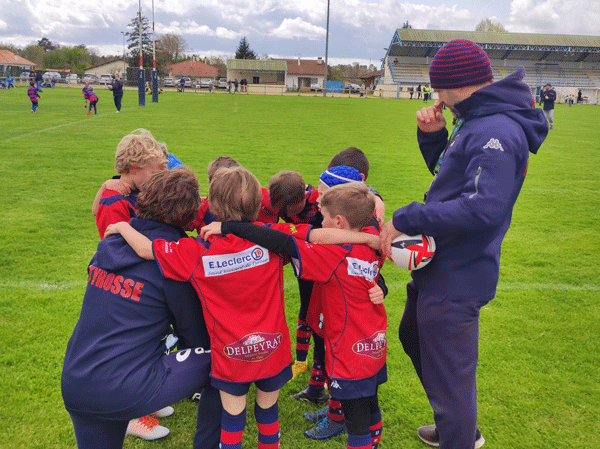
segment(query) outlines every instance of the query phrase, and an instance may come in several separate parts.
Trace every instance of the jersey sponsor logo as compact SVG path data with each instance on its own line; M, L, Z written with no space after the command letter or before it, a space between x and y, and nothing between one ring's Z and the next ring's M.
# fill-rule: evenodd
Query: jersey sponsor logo
M386 354L387 341L385 331L379 330L369 337L360 340L354 343L352 347L353 352L358 355L370 357L376 359L382 358Z
M263 265L269 262L269 252L264 248L257 245L240 252L227 254L208 256L204 256L202 260L206 277L211 277L224 275L244 270Z
M379 261L369 262L351 257L347 257L346 260L347 260L348 274L350 276L357 276L362 277L369 281L373 281L377 275L379 270Z
M88 284L121 296L126 299L131 299L135 301L139 301L144 285L143 283L135 281L129 278L125 278L92 265L89 268Z
M501 144L498 139L492 138L486 143L486 145L482 148L485 149L489 149L487 148L496 149L500 149L498 150L504 151L504 150Z
M245 362L257 362L265 360L275 352L281 343L282 337L282 333L263 333L259 332L249 334L243 337L239 340L233 343L225 345L223 349L224 353L228 358Z
M342 388L339 384L335 379L332 379L330 382L331 389L332 388L341 390Z

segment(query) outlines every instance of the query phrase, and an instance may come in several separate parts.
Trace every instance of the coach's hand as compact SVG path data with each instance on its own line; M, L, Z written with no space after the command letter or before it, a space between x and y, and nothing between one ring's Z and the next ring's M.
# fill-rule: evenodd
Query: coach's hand
M383 304L384 302L384 294L382 288L378 285L376 284L372 281L368 281L372 286L368 291L370 300L373 304L378 305Z
M446 127L446 121L442 112L442 107L443 103L439 99L435 101L434 106L424 107L420 110L416 112L417 124L419 129L423 132L428 133L436 132Z
M210 236L215 235L221 235L222 233L221 226L221 222L215 221L201 228L200 233L200 237L205 240L207 240Z
M391 258L391 246L393 239L403 234L395 228L392 219L385 224L380 234L380 251L387 256Z

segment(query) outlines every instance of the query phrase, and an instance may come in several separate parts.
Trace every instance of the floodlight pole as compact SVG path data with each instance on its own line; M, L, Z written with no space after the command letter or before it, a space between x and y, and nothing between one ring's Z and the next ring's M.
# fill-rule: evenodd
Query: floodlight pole
M325 56L324 79L324 83L323 96L326 97L327 88L328 70L328 47L329 25L330 4L330 0L328 0L327 3L327 10L326 33L326 43Z
M153 26L152 24L153 34L153 59L152 82L152 102L157 104L158 100L158 80L156 67L155 52L155 32L154 9L154 0L152 0L152 20Z
M141 0L139 0L139 53L139 65L140 63L138 74L138 94L139 106L145 106L145 73L143 67L143 62L142 39L142 29Z
M125 33L126 32L122 31L121 32L123 39L123 73L122 78L124 79L126 75L126 65L125 58L126 60L125 47Z

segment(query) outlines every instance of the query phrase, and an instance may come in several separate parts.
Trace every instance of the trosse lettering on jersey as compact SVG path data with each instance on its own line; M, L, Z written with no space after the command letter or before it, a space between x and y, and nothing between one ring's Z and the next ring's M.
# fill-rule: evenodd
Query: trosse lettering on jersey
M89 272L88 283L96 287L110 292L114 294L118 294L126 299L131 299L135 301L139 301L143 290L144 284L122 276L91 265L89 268Z
M235 253L205 256L202 259L205 275L205 277L211 277L224 275L263 265L269 263L269 254L267 250L259 245L255 245L245 250Z
M369 262L351 257L347 257L346 260L347 260L348 274L350 276L359 276L364 278L369 281L373 281L378 274L379 268L379 261Z

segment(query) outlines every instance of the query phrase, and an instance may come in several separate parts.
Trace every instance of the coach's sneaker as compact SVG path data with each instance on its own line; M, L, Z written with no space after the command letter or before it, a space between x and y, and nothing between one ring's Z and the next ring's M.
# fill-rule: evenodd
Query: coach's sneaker
M308 367L307 362L305 361L296 361L292 366L292 370L293 376L291 380L295 378L300 374L307 371Z
M308 392L308 388L295 394L291 395L292 398L303 401L310 402L316 404L323 404L328 402L329 398L328 394L325 390L321 390L320 394L316 396L311 396Z
M169 434L169 429L163 426L159 425L158 420L148 415L137 419L135 419L130 421L127 428L126 434L138 437L147 440L154 440L162 438Z
M343 434L347 432L347 429L345 423L339 423L332 420L327 416L318 422L316 426L304 432L306 438L318 440L327 440L332 438Z
M323 419L328 416L329 405L328 405L323 408L317 411L305 412L303 416L308 420L316 424L317 423Z
M425 444L436 447L439 447L439 435L435 424L431 425L423 426L418 429L418 436ZM476 430L476 438L474 448L476 449L480 448L484 445L485 441L478 427Z
M151 416L155 418L163 418L171 416L174 412L174 408L170 406L167 406L153 413Z

